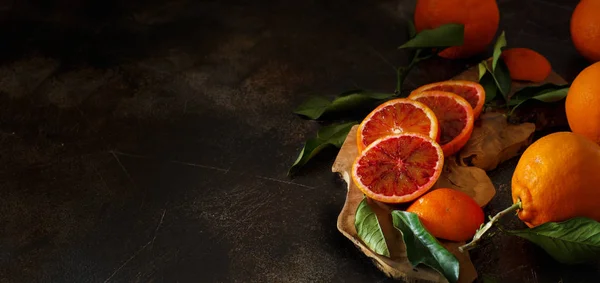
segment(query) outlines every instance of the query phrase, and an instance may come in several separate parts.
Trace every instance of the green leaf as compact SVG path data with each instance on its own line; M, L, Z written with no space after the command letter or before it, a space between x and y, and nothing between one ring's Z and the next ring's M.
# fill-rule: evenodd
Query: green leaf
M528 240L539 246L557 261L567 264L577 264L600 259L600 223L591 219L582 217L577 217L561 222L550 222L530 229L507 231L511 234Z
M480 62L478 65L478 70L479 76L478 80L481 81L482 77L486 74L487 70L486 63L484 60L484 62Z
M294 113L298 114L303 115L311 119L315 119L319 118L323 114L324 114L327 109L331 103L328 99L318 96L313 96L308 99L297 108Z
M492 74L495 83L498 89L508 103L508 94L509 94L512 82L508 68L504 62L501 59L498 63L497 68L493 71L489 69L486 64L487 71Z
M363 93L364 91L360 89L350 89L352 90L348 90L343 92L338 95L338 97L341 97L357 93Z
M372 251L378 254L389 257L390 255L383 233L376 215L369 206L365 198L364 197L357 209L355 217L355 226L359 237Z
M499 59L502 52L502 48L506 46L507 44L505 36L505 32L503 31L497 39L495 43L493 53L492 70L495 71L496 69L497 64L498 60Z
M393 96L393 94L375 93L368 93L365 92L361 93L355 93L343 96L337 98L327 107L326 112L341 112L350 111L358 108L370 103L378 101L382 101Z
M538 100L544 102L555 102L561 100L567 96L569 90L568 86L564 88L549 91L545 91L541 93L530 98L529 99L533 99ZM528 100L526 99L521 100L523 101ZM514 101L519 101L518 99Z
M407 27L410 40L411 39L415 37L417 33L416 28L413 21L411 20L407 20Z
M352 91L343 93L332 101L330 101L323 97L315 96L311 97L299 106L294 112L294 113L305 116L311 119L318 119L326 113L350 111L363 106L367 104L386 100L394 95L393 93L382 93L366 92L359 90Z
M399 49L408 48L433 48L440 47L459 46L463 44L464 36L464 25L460 24L445 24L434 29L424 30L416 34L416 36L404 44L399 47Z
M503 49L507 44L504 30L496 40L494 47L492 63L491 70L485 61L480 63L479 70L480 82L485 75L482 75L484 66L490 74L491 73L497 88L503 96L506 102L508 103L508 95L510 91L511 87L512 81L509 70L504 61L500 57ZM491 101L496 95L496 91L492 91L493 95L488 96L486 91L486 102Z
M497 64L496 68L497 67L494 71L494 76L496 80L498 88L506 100L508 101L508 95L510 91L512 82L508 68L502 59Z
M296 160L288 171L288 175L292 174L295 170L304 165L318 153L325 148L329 146L341 147L344 141L353 125L357 124L357 122L349 122L347 123L330 125L322 128L319 131L316 138L312 138L306 141Z
M304 146L296 160L289 170L288 174L290 174L296 169L304 165L315 155L319 152L326 147L330 145L329 143L325 143L316 138L313 138L306 141Z
M511 114L522 104L526 102L527 100L532 99L538 100L540 101L549 103L559 101L563 99L567 96L569 90L568 86L560 89L544 91L539 94L529 98L519 99L511 99L509 105L514 105L510 113Z
M569 88L570 84L558 85L550 83L547 83L542 85L536 86L529 86L525 87L514 93L510 100L521 101L545 93L562 89Z
M350 130L353 126L358 123L354 121L350 122L341 124L335 124L323 127L318 131L317 135L317 139L328 142L333 145L340 148L343 144Z
M457 282L459 275L459 263L455 256L442 246L437 239L430 234L424 227L419 220L416 214L404 211L396 210L392 212L393 226L401 232L406 246L407 257L413 266L417 266L418 264L422 263L436 270L445 276L449 282Z
M486 72L484 76L480 79L479 83L481 84L484 89L485 93L485 102L488 103L492 101L493 101L496 96L497 92L498 89L494 79L491 73L487 72Z

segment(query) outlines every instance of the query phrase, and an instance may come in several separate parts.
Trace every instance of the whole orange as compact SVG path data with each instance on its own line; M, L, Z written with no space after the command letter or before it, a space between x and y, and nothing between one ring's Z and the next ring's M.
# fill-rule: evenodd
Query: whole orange
M598 82L600 79L600 61L586 68L580 72L572 83L569 89L565 104L565 109L567 118L571 131L584 135L596 143L600 143L600 85Z
M571 36L574 46L582 56L593 62L600 61L600 1L596 0L583 0L579 2L571 16L570 29Z
M499 10L495 0L418 0L416 4L414 19L417 31L421 31L425 29L431 29L445 24L456 23L464 25L464 42L462 46L458 46L450 47L440 52L439 56L451 59L466 58L484 51L488 45L492 42L497 31L499 23Z
M484 214L482 209L470 196L463 192L447 188L440 188L429 192L418 199L405 210L414 213L418 215L419 219L424 226L434 237L454 241L465 241L471 239L477 230L484 221Z
M509 70L510 76L513 80L529 81L534 82L542 82L549 76L552 70L550 62L541 54L529 48L510 48L504 50L501 55Z
M530 227L534 227L547 222L559 222L575 217L588 217L600 222L600 210L597 205L600 198L600 175L598 171L600 167L600 146L580 135L570 132L558 132L540 138L526 149L519 160L512 178L512 197L514 204L520 199L523 207L518 211L518 217Z

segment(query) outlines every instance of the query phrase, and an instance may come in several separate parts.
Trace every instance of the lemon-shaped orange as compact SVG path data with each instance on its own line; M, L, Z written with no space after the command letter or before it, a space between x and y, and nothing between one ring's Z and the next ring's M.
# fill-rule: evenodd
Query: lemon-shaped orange
M527 148L519 160L512 179L512 198L515 203L519 200L523 203L517 216L531 228L547 222L559 222L575 217L588 217L600 222L600 209L598 209L598 200L600 200L600 146L581 135L570 132L559 132L542 137Z

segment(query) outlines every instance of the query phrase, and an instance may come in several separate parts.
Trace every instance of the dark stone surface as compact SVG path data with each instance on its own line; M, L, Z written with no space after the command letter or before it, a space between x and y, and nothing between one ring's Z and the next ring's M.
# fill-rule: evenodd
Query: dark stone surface
M336 219L345 198L345 183L329 171L336 151L327 151L292 179L285 176L304 140L314 134L319 124L300 119L291 111L311 94L332 94L356 87L392 91L395 83L394 72L386 60L396 65L407 63L406 54L395 49L406 39L404 19L409 18L415 1L190 1L3 1L0 6L0 106L0 282L391 282L336 229ZM568 23L576 1L499 0L502 17L501 28L506 30L510 46L530 47L547 56L558 73L571 81L586 64L570 43ZM471 254L479 273L504 282L593 282L600 274L599 266L570 267L557 264L536 247L516 238L501 236ZM469 62L434 60L419 65L408 79L405 88L451 77L466 68ZM485 211L493 214L509 203L509 181L516 159L490 173L500 193Z

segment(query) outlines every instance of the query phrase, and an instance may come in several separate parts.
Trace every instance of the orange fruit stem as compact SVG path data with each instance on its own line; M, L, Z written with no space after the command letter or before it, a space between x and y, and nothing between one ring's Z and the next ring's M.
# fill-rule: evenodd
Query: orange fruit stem
M482 236L496 223L505 215L521 209L522 205L521 199L514 203L514 204L498 213L493 217L484 225L476 232L472 240L468 243L457 248L462 252L470 250L476 247Z

